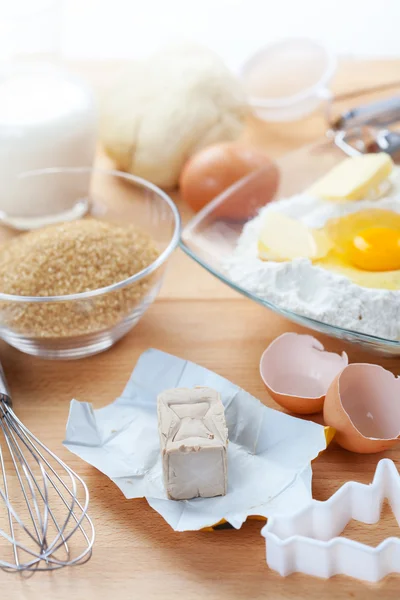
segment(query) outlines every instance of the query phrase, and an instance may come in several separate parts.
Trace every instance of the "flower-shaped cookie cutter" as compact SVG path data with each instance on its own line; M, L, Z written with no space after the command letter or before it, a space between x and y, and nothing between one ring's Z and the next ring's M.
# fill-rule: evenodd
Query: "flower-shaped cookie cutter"
M352 518L370 525L379 522L383 501L388 500L397 521L400 526L400 476L393 462L388 459L383 459L378 463L372 484L366 485L351 481L346 483L327 501L312 500L308 506L293 515L280 515L270 518L262 533L266 540L268 566L285 577L295 571L318 577L325 578L340 574L375 583L390 573L400 573L400 538L392 537L385 540L375 548L343 537L338 537Z

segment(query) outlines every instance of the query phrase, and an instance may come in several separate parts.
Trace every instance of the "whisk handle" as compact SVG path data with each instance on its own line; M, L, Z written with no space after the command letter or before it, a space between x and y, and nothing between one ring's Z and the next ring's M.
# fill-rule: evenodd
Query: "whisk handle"
M11 406L12 402L10 393L2 365L0 364L0 400Z

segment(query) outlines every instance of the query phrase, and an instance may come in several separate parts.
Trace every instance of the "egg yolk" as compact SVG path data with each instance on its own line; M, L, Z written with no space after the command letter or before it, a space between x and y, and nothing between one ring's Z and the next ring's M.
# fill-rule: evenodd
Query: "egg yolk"
M400 269L400 230L393 229L386 227L371 227L359 231L354 237L348 249L348 259L352 264L360 269L368 271L390 271Z

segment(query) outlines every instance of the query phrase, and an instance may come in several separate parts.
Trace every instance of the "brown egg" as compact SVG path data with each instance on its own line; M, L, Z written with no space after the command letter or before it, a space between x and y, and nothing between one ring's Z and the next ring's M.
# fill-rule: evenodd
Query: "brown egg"
M335 438L339 445L348 450L359 453L375 453L388 449L397 443L400 432L400 380L391 373L376 364L349 364L333 381L326 395L323 412L325 424L337 429Z
M261 357L260 366L260 374L270 395L279 405L296 414L312 414L322 411L326 393L335 376L349 363L345 351L341 355L325 351L323 345L315 338L309 335L302 335L294 333L285 333L273 341Z
M258 209L272 200L277 192L279 181L279 171L277 165L261 150L239 142L228 142L210 146L200 151L188 160L180 176L180 190L183 199L197 212L233 184L242 178L258 170L256 181L244 194L236 193L218 208L216 214L220 217L240 221L255 215Z

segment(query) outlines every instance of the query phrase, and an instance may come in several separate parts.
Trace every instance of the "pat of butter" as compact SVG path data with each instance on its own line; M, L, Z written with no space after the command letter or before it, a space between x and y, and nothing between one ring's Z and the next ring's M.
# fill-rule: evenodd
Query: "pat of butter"
M309 188L306 192L318 198L335 201L347 201L351 200L355 201L363 199L374 199L380 196L385 191L387 186L383 185L391 173L393 168L393 162L390 156L385 153L379 153L375 154L367 154L351 157L345 159Z
M258 241L258 255L261 260L284 261L292 260L296 258L308 258L311 260L316 260L325 256L329 251L331 247L331 243L325 233L320 230L312 230L299 221L286 216L283 214L269 211L266 215Z
M227 486L227 454L228 433L225 420L224 409L219 393L210 388L198 387L193 389L177 388L162 392L158 397L158 422L165 488L169 499L181 500L199 497L207 498L226 494Z

